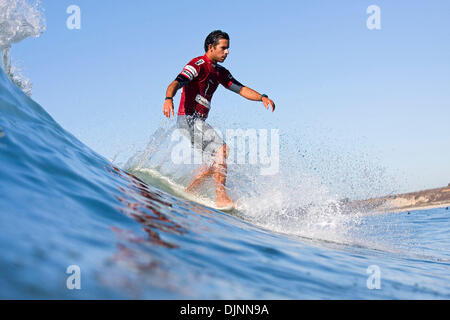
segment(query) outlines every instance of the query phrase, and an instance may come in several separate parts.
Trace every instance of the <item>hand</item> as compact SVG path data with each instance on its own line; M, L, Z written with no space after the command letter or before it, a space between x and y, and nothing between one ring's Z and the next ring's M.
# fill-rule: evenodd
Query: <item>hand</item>
M267 110L269 109L269 105L271 106L272 110L273 113L275 110L275 103L270 99L266 97L264 97L263 96L262 101Z
M166 117L170 119L171 114L173 117L174 115L174 110L173 101L170 99L166 99L163 106L163 112Z

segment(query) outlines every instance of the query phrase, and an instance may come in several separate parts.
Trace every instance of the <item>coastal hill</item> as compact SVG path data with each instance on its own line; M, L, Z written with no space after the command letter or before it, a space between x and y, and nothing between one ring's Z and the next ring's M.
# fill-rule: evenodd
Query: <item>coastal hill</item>
M446 207L450 207L450 183L447 187L425 190L421 191L375 198L364 200L360 200L348 202L345 205L347 209L354 210L358 210L382 212L400 212L414 210L435 208Z

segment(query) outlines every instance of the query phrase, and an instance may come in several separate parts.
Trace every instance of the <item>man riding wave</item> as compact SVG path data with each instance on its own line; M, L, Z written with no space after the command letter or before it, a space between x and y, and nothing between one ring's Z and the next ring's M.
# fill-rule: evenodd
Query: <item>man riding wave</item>
M223 63L229 54L229 37L227 33L217 30L210 33L204 43L205 55L193 59L186 65L178 76L167 88L165 101L163 107L164 115L168 118L174 115L173 97L179 89L183 88L182 94L177 117L177 127L187 134L194 148L210 154L214 160L211 164L204 165L186 190L191 193L210 176L214 177L216 192L216 206L220 208L229 208L235 205L233 200L227 195L225 186L226 182L227 168L226 159L229 152L226 144L217 132L206 122L210 109L211 99L219 84L249 100L262 102L267 109L275 110L275 104L267 95L258 93L254 90L243 85L234 78L229 71L217 63Z

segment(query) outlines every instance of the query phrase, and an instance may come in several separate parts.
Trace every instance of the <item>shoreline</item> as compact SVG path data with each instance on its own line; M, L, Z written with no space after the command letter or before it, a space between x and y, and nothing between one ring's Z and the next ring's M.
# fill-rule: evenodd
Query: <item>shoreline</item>
M362 200L350 201L343 204L350 210L361 210L378 213L394 213L405 212L438 208L446 208L450 207L450 186L441 188L431 189L408 193Z
M432 209L441 208L449 208L450 206L450 202L446 202L448 203L438 204L434 204L419 206L408 207L394 208L379 208L375 209L375 211L379 211L380 214L395 213L408 212L415 211Z

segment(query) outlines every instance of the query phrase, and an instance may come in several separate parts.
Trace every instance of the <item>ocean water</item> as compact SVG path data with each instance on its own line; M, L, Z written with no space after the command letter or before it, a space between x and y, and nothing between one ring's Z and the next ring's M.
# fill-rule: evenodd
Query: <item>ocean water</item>
M119 298L128 299L396 299L450 299L450 270L449 211L444 208L378 215L363 213L318 212L320 208L274 212L265 215L227 214L176 197L166 192L163 185L147 179L148 183L114 165L88 148L61 127L36 103L12 83L2 70L0 76L0 249L0 298L37 299ZM71 274L66 272L70 265L79 266L81 273L81 290L68 290L67 280ZM379 274L379 287L374 277Z
M158 143L151 140L146 151L134 155L123 165L114 164L87 147L54 121L45 110L14 84L0 67L0 299L450 299L450 267L449 210L445 208L386 214L344 211L337 197L305 176L291 175L252 181L248 179L253 173L231 172L231 177L244 177L248 186L233 185L237 179L231 179L230 187L246 191L239 211L224 213L175 196L164 179L149 175L145 169L158 169L164 178L168 169L157 165L162 161L154 158ZM13 27L23 16L6 16L11 27L0 35L2 49L29 36L36 36L42 21L29 14L25 29ZM76 266L80 272L80 289L71 289L72 266ZM267 185L276 186L277 192L265 192ZM23 10L35 12L35 8L25 6Z

